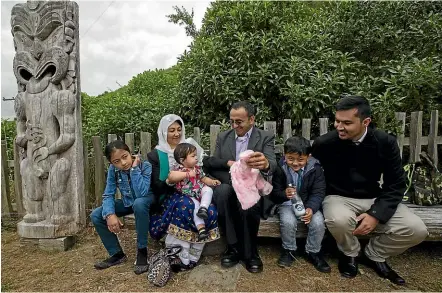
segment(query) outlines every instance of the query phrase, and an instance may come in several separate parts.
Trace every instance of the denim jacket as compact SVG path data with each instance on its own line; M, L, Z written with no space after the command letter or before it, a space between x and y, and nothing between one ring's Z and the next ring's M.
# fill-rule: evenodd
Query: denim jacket
M106 186L103 196L102 203L102 215L104 219L109 215L115 214L115 196L117 188L119 189L122 196L123 203L126 208L132 206L136 198L154 196L150 186L151 182L152 166L147 160L135 167L131 167L129 172L123 171L116 168L111 164L108 170ZM117 185L117 181L118 179L118 187Z

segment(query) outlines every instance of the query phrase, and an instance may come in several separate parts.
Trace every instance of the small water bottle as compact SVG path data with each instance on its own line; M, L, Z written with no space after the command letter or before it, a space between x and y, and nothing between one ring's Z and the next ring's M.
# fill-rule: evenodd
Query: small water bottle
M305 208L301 198L300 197L297 193L296 191L293 198L291 199L293 211L294 211L296 218L300 219L300 218L306 214ZM289 183L287 187L296 188L292 185L294 184Z

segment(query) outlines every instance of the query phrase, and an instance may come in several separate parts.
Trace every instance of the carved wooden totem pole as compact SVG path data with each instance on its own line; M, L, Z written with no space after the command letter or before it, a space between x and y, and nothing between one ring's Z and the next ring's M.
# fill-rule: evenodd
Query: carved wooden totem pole
M15 110L17 118L17 132L16 143L22 149L20 168L23 185L23 197L26 213L18 226L18 233L23 238L58 238L75 234L85 224L85 207L83 147L81 125L81 102L79 72L79 47L78 6L75 2L65 1L29 1L25 4L18 4L13 7L11 22L14 44L16 52L13 65L18 85L18 94L15 101Z

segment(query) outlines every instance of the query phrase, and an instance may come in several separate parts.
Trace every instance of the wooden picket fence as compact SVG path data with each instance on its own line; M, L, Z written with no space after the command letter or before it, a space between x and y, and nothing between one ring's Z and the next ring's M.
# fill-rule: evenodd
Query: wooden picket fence
M431 112L430 129L428 136L422 136L422 123L423 111L413 112L412 111L409 130L409 136L405 138L406 113L402 112L396 113L396 117L401 123L401 134L397 136L397 141L402 155L405 146L410 148L409 162L412 163L419 161L419 156L422 146L427 146L427 152L437 164L438 160L437 146L442 144L442 136L438 136L438 132L439 114L437 109ZM2 157L1 172L2 178L2 215L6 215L14 213L20 215L24 215L24 210L22 201L21 182L21 176L19 170L18 148L14 147L14 160L7 160L6 155L6 144L3 140L1 145ZM102 194L105 187L105 176L108 165L107 161L103 154L104 143L98 135L92 138L93 151L92 156L87 156L87 151L85 147L85 183L87 187L86 202L86 209L89 210L97 206L101 205ZM140 132L140 138L139 151L143 159L147 159L147 154L152 150L151 134L147 132ZM221 128L219 125L210 125L210 147L207 153L213 154L216 142L216 138ZM302 119L301 135L307 139L311 139L311 131L312 119ZM282 135L283 141L292 136L291 119L284 119ZM319 118L319 134L322 135L329 131L329 118ZM126 133L124 140L131 150L135 150L135 144L134 133ZM266 121L263 128L277 134L276 121ZM11 197L9 182L10 172L13 172L14 191L15 195L13 201ZM201 133L200 128L194 127L193 137L199 144L201 140ZM283 144L275 144L275 153L282 153ZM118 139L116 134L108 134L108 142Z

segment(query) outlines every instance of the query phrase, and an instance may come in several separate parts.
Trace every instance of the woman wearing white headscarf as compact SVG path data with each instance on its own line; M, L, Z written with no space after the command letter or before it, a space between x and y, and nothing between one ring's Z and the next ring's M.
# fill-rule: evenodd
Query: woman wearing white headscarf
M193 220L194 203L190 198L181 194L175 190L174 186L170 186L166 182L169 172L173 168L176 163L173 154L174 149L179 143L186 142L191 143L197 147L198 164L202 165L203 149L191 138L185 139L185 130L183 121L179 116L172 114L168 114L161 119L158 129L158 144L153 151L148 154L148 159L152 166L151 186L155 195L157 206L157 211L155 214L155 207L151 217L150 226L150 233L152 238L157 239L161 239L167 232L166 242L166 246L180 244L183 248L179 255L182 263L181 267L185 269L194 267L198 261L202 252L205 242L213 241L219 238L219 234L216 208L212 203L209 207L208 212L209 218L205 220L206 228L209 233L209 238L201 242L198 241L198 231Z

